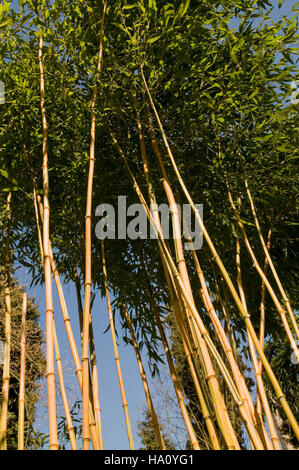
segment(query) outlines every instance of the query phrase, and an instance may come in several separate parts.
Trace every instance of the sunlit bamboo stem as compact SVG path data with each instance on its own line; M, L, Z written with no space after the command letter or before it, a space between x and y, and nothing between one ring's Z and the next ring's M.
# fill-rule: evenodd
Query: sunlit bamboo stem
M49 248L49 231L50 217L49 194L48 165L48 128L45 105L45 85L44 72L43 49L43 36L40 34L39 51L40 85L41 100L40 104L42 117L43 139L43 144L42 148L43 156L43 212L44 216L43 223L44 270L45 282L46 306L46 328L47 370L46 375L47 379L48 397L49 431L49 444L50 450L58 450L59 446L58 442L57 427L56 404L55 379L54 358L53 331L53 317L54 313L53 306L52 291L51 270Z
M226 182L228 191L229 200L235 216L239 227L243 236L244 241L247 249L251 257L255 267L266 287L271 297L276 308L279 313L285 330L295 355L299 362L299 350L296 343L287 320L285 312L280 303L273 289L258 262L252 248L248 238L245 230L244 225L241 220L239 213L233 200L229 185L226 178Z
M26 363L26 317L28 297L24 292L22 302L22 308L21 331L21 337L20 342L21 346L20 363L19 389L18 410L18 450L24 450L24 430L25 408L25 385Z
M248 339L249 349L250 353L257 384L258 392L263 404L271 438L275 450L280 450L279 441L278 437L276 433L275 427L266 394L263 382L262 377L258 370L258 365L254 345L251 337L248 334ZM247 311L247 307L245 295L243 287L242 278L240 256L240 245L238 237L236 243L236 254L237 276L237 281L241 300L243 304L245 310ZM260 416L261 422L263 422L263 418L264 417ZM265 438L267 437L265 434Z

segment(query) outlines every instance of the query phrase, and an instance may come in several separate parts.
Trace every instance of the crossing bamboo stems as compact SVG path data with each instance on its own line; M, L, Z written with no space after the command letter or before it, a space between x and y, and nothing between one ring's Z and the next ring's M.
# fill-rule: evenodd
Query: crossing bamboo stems
M196 254L193 250L193 256L202 291L202 298L206 309L211 319L219 339L230 365L233 375L244 409L240 411L243 418L250 437L256 448L262 448L262 443L255 430L255 426L257 425L255 418L255 411L253 403L245 382L234 356L231 344L230 344L220 321L217 315L209 294L204 276Z
M137 360L139 370L142 381L147 403L150 412L154 430L159 446L161 450L166 450L164 440L160 428L159 424L150 392L146 374L143 365L137 341L135 335L130 316L127 309L125 305L123 305L123 309L125 317L130 333Z
M53 331L53 314L54 316L52 293L51 268L49 249L49 231L50 217L49 194L48 163L48 128L45 105L45 85L44 72L43 49L43 36L40 34L39 51L40 85L40 90L41 98L40 105L42 117L43 139L42 151L43 155L43 213L44 217L43 222L44 274L45 280L46 310L46 346L47 370L46 375L47 379L48 397L49 433L49 444L50 450L58 450L59 446L58 442L57 427L56 404L55 379L54 358Z
M104 240L101 240L102 252L102 267L104 279L104 284L107 303L109 319L110 328L112 339L115 359L121 395L125 417L127 431L130 449L134 451L134 446L133 437L129 412L124 385L120 363L114 323L109 291L108 282L106 263L104 247Z
M11 253L10 249L11 237L11 201L12 195L9 191L6 201L6 211L7 227L5 233L5 309L5 327L4 356L2 391L0 418L0 450L7 450L7 429L8 409L9 395L10 373L10 361L11 339Z
M279 313L285 330L295 355L299 362L299 350L287 320L285 312L280 303L273 289L258 262L252 248L248 238L243 224L240 217L239 213L233 200L232 196L227 179L226 180L227 188L228 192L229 200L235 216L239 227L243 236L244 241L247 249L251 257L255 267L257 271L265 285L271 297L276 308Z
M194 304L194 300L193 297L183 250L181 238L179 216L176 202L168 180L167 175L153 129L151 118L149 118L149 127L153 149L157 157L163 177L163 184L170 208L172 217L175 246L176 250L175 251L181 277L187 291ZM199 335L199 345L204 356L206 358L207 366L212 374L213 374L211 363L208 358L205 344L203 339L201 339L201 335ZM256 445L261 446L261 442L255 432L249 417L246 421L248 427L250 427L250 431L255 437ZM214 393L218 393L216 383L212 384L215 388ZM194 320L191 315L190 323L193 324ZM191 331L192 333L194 330L194 326L190 325ZM245 415L246 410L241 409L241 413ZM227 421L228 416L225 416L225 410L224 412L224 417ZM230 352L231 348L227 348L226 351ZM239 377L239 373L235 378L235 379ZM188 320L190 318L188 314L187 316ZM215 331L219 333L219 329ZM215 314L218 319L217 315Z
M299 329L292 309L290 303L290 301L281 283L281 282L271 258L267 244L264 239L260 226L255 205L251 193L249 186L245 168L241 159L243 170L244 182L251 209L258 235L264 251L266 258L268 262L274 278L278 287L284 302L291 321L293 327L298 339L299 339Z
M90 151L89 160L89 165L88 182L86 204L85 227L85 270L83 324L82 366L83 368L83 394L82 403L83 425L83 450L89 450L89 360L89 328L90 312L91 290L92 281L91 268L91 256L92 244L91 229L92 207L93 180L95 160L95 141L96 119L96 109L98 90L98 81L102 67L104 31L104 23L108 0L106 0L104 4L101 21L100 31L99 54L91 107Z
M26 363L26 314L27 310L28 296L24 292L22 300L22 308L21 331L21 336L20 343L21 347L20 362L19 390L18 409L18 450L24 450L24 430L25 408L25 385Z
M192 424L184 399L184 394L182 385L177 374L168 343L162 324L157 306L153 296L151 288L147 279L147 287L149 295L150 301L151 306L154 313L158 329L165 353L171 377L181 412L190 440L193 450L201 450ZM216 434L214 439L217 439ZM145 275L146 277L146 270Z
M65 414L69 437L72 450L77 450L77 444L71 414L69 408L66 391L64 382L62 365L61 363L61 359L58 341L54 318L53 320L54 342L57 368L61 395L62 400Z
M257 360L254 345L251 337L248 334L248 341L250 353L257 384L258 392L262 402L264 408L269 430L270 436L275 450L280 450L279 441L276 431L266 394L261 374L259 373ZM245 295L243 287L242 278L241 268L240 253L240 245L238 237L236 243L236 254L237 276L237 282L240 294L240 297L244 307L245 311L247 311L247 307ZM261 422L263 422L263 417L260 415ZM265 440L267 437L265 433Z
M56 265L50 243L51 266L57 290L66 332L71 352L75 367L75 371L82 394L82 368L73 333L62 287L59 274ZM43 207L40 196L36 192L36 182L33 180L34 191L33 192L34 203L37 229L41 255L41 260L43 260L43 246L38 212L35 208L39 207L40 217L43 222ZM100 449L100 445L97 434L94 420L92 404L90 400L89 407L90 432L93 448L96 450Z
M241 301L227 271L224 266L212 241L210 238L208 233L197 209L186 187L179 171L172 153L158 113L147 85L142 68L141 70L142 76L146 90L148 94L151 105L157 120L164 143L171 163L181 187L185 195L195 214L196 219L203 232L203 235L218 267L228 287L242 317L243 318L249 333L253 340L256 349L261 359L266 372L271 382L278 400L283 409L285 414L291 425L297 438L299 439L299 426L280 386L276 378L260 344L250 319L250 315L245 311Z

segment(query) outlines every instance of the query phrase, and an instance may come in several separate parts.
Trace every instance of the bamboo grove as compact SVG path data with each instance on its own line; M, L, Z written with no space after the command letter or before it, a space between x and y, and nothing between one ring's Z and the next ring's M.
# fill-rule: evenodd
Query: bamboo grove
M283 15L283 2L187 0L165 1L21 0L15 6L6 1L0 2L0 79L5 85L5 103L0 104L1 264L4 268L4 356L0 420L0 449L7 449L9 399L13 277L16 264L27 267L35 284L43 284L45 296L46 375L48 399L49 449L59 450L56 394L61 394L71 449L79 449L81 444L75 433L55 326L61 314L82 399L82 449L102 450L105 431L102 425L100 400L101 392L97 360L104 352L95 348L94 315L107 314L117 370L129 448L134 450L134 438L126 389L126 373L118 346L117 330L123 330L129 347L133 347L158 448L166 450L168 441L164 439L148 374L156 375L164 357L191 449L236 450L278 450L282 448L278 417L291 442L298 440L298 379L299 345L296 234L297 197L296 152L298 141L293 85L296 79L293 48L297 26L295 13ZM140 229L136 225L136 237L99 240L95 234L98 204L116 204L118 196L126 196L126 204L141 204L154 237L139 237ZM26 337L30 332L26 324L27 296L24 292L20 336L20 351L18 449L24 449L24 408L26 401ZM200 227L203 239L202 248L186 250L186 240L192 241L192 234L181 227L179 209L187 203L194 222ZM166 238L157 206L164 203L169 207L172 237ZM64 291L64 283L72 282L77 292L77 311L69 311ZM188 379L182 380L174 352L177 341L181 344ZM95 295L107 298L107 313L91 309ZM81 340L77 345L72 326L79 317ZM195 396L191 406L186 394L186 383L192 384ZM53 308L53 289L58 293L60 312ZM150 361L146 368L141 348L145 348ZM195 416L199 416L203 426L197 427ZM203 216L197 205L203 204Z

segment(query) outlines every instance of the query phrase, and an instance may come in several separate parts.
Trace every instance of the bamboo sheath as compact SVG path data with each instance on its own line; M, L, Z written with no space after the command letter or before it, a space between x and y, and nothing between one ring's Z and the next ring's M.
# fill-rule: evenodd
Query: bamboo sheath
M11 339L11 254L10 250L11 234L11 201L12 195L10 191L7 196L6 205L7 228L5 234L5 274L6 278L5 283L5 330L4 353L3 378L2 385L2 394L0 416L0 450L7 450L7 429L8 409L9 395L10 373L10 361Z
M24 450L24 431L25 409L25 385L26 363L26 316L28 299L28 295L23 292L22 305L21 333L20 346L21 344L20 363L20 369L19 388L18 411L18 450Z
M75 371L82 394L82 368L74 337L66 304L64 294L60 280L60 277L55 262L50 242L49 246L51 259L51 266L57 290L66 332L71 352L75 367ZM37 229L40 248L41 256L41 260L43 260L43 246L38 211L39 208L41 220L43 221L43 207L40 196L36 192L36 184L34 179L33 182L33 196ZM99 438L97 434L95 421L94 419L92 402L90 401L89 405L90 433L94 450L98 450L101 448Z
M241 301L237 293L228 273L225 268L207 232L202 220L186 187L182 179L174 159L158 114L150 93L142 70L142 74L145 86L161 132L166 149L176 175L185 195L195 214L196 219L202 230L205 239L216 263L229 289L234 300L252 338L256 349L262 362L266 372L270 380L275 391L276 396L280 403L298 439L299 439L299 426L292 412L277 380L265 355L252 325L249 314L244 309Z
M86 204L85 227L85 280L84 299L83 322L83 335L82 356L83 378L83 396L82 400L83 426L83 450L89 450L89 361L89 326L90 312L91 290L92 281L91 272L91 247L92 243L91 230L92 204L93 180L95 160L95 140L96 118L96 109L98 90L98 81L102 66L103 51L104 29L104 23L108 0L106 0L103 8L100 31L99 54L91 107L91 120L90 143L89 171L88 176L88 182Z
M113 316L110 299L107 274L105 254L104 247L104 240L101 240L102 250L102 267L104 279L104 284L107 303L110 329L112 338L115 359L120 389L124 412L129 443L130 450L134 450L134 446L133 437L129 412L124 385L120 363L114 323Z
M148 407L150 412L154 430L159 446L161 450L166 450L165 444L160 429L159 424L153 403L150 392L146 374L143 365L142 360L132 324L131 318L125 305L123 305L123 309L125 317L130 333L137 360L139 370L143 386Z

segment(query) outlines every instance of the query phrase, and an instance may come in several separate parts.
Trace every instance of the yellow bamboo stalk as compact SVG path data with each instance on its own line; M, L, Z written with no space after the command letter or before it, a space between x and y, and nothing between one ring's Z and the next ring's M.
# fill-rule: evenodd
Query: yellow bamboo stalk
M298 340L299 338L299 329L292 309L290 303L290 301L282 285L270 255L269 250L263 236L260 226L254 202L250 191L247 177L244 165L242 159L241 160L242 166L243 168L244 182L251 209L258 235L264 251L266 258L268 262L274 278L278 287L284 302L292 324Z
M11 220L11 192L8 192L6 203L7 227L5 234L5 274L6 278L5 283L5 330L4 353L3 378L2 385L2 394L0 416L0 450L7 450L7 429L8 407L9 395L10 373L10 360L11 338L11 263L10 242Z
M266 372L270 380L275 391L276 396L280 403L298 439L299 439L299 426L290 408L283 392L261 347L258 339L251 322L249 314L245 311L241 301L233 284L228 273L223 264L214 245L211 240L203 222L197 209L186 187L179 171L172 153L160 119L149 90L144 75L142 68L141 70L142 76L146 90L148 94L150 102L157 120L169 158L181 187L185 195L195 214L196 219L203 233L203 235L218 267L228 287L242 317L243 318L249 333L253 340L254 344L261 359ZM184 293L184 296L187 301L187 297ZM171 268L175 270L175 266ZM188 299L189 304L190 299Z
M54 342L55 347L56 361L59 381L60 387L61 396L63 404L66 420L68 431L69 436L72 450L77 450L77 445L76 438L73 425L68 403L66 391L64 382L62 365L61 363L61 359L58 341L54 318L53 320Z
M54 354L53 337L53 314L54 316L52 293L51 270L49 248L49 229L50 217L49 194L48 165L48 151L47 147L48 137L48 129L45 105L45 84L44 73L43 50L43 36L40 34L39 51L40 85L41 100L40 105L42 117L43 139L42 154L43 152L43 215L44 213L43 228L44 266L46 305L46 345L47 369L46 376L47 380L48 396L49 433L49 446L50 450L58 450L59 446L58 442L57 427L56 405L55 384Z
M103 438L101 416L101 411L99 395L99 385L97 367L96 353L95 349L93 328L91 315L90 313L89 320L89 347L90 351L91 377L90 387L92 391L93 402L93 406L95 418L98 437L100 445L100 449L103 450ZM75 281L78 307L80 327L81 337L81 343L83 338L83 314L81 298L81 293L80 282L78 274L76 267L74 270L75 276Z
M197 335L200 341L202 336L218 363L222 364L222 369L225 373L226 379L232 384L231 379L220 356L216 354L216 350L212 343L195 307L186 290L179 274L164 241L160 228L156 225L137 182L128 164L127 159L120 147L112 131L110 130L111 137L113 142L121 156L132 179L134 189L135 189L140 200L143 205L147 215L155 230L158 236L159 243L163 251L163 255L168 264L168 269L173 273L177 288L181 290L187 303L187 305L196 321ZM209 386L211 392L214 396L213 400L216 405L216 413L217 419L230 449L238 449L240 448L230 421L227 412L219 387L215 372L214 374L212 364L208 355L207 349L205 352L206 356L205 360L208 361L209 370L207 372L206 376ZM215 400L215 395L218 397Z
M27 303L28 297L26 293L23 294L22 307L21 334L20 344L21 346L20 362L19 395L18 404L19 402L18 411L18 450L24 450L24 428L25 406L25 385L26 363L26 321Z
M90 311L91 289L92 282L91 269L91 248L92 244L91 235L92 201L93 180L95 160L95 141L96 119L96 109L98 90L98 81L102 66L104 31L104 24L105 16L108 0L106 0L103 9L100 30L99 54L91 107L91 119L90 146L89 167L85 222L85 273L83 323L83 337L82 356L83 378L83 394L82 403L83 425L83 450L89 450L89 361L89 356L88 352L89 346L89 329Z
M124 385L121 369L115 330L113 316L110 299L107 274L105 255L104 246L104 240L101 240L102 252L102 267L104 279L105 292L106 296L108 311L110 328L112 339L115 359L121 395L125 417L127 431L130 449L134 451L134 446L132 430L131 425L127 400Z
M194 301L193 297L186 264L182 244L180 230L180 225L177 207L175 199L168 180L166 171L162 160L161 155L155 136L152 124L151 118L149 118L149 126L153 149L157 157L163 176L163 184L171 211L172 217L177 261L183 282L191 299ZM215 312L214 311L218 327L216 330L219 336L219 323L220 325L220 330L224 335L225 347L224 349L227 354L231 354L229 357L233 365L233 372L239 369L238 368L235 362L230 346L227 346L228 341L224 332L222 332L222 326ZM256 445L261 449L261 444L260 440L256 434L253 425L250 421L250 416L247 416L245 422L249 428L254 437ZM201 341L200 345L203 353L205 347L204 340L199 340ZM238 386L239 380L240 372L235 374L235 379ZM241 408L241 414L246 415L246 409ZM213 372L210 363L209 368L213 375ZM240 387L239 392L243 393L242 387ZM194 321L191 314L191 323ZM191 331L195 329L193 324L193 329L191 325ZM204 355L208 354L205 350ZM205 295L207 294L207 290L205 290ZM204 287L206 288L205 282ZM189 319L188 314L187 317ZM216 392L217 394L217 387Z
M145 394L146 399L151 416L154 430L157 440L161 450L166 450L166 449L163 437L161 433L159 424L150 392L146 374L143 365L142 360L132 324L130 316L127 309L125 305L123 305L123 309L126 320L130 333L137 360L139 370Z
M252 248L244 227L244 225L241 220L239 213L233 200L229 185L227 179L226 180L227 188L228 192L229 200L235 216L239 227L242 233L245 244L248 251L251 257L255 267L262 280L263 280L276 308L279 313L285 330L295 355L299 362L299 350L287 320L285 311L282 307L276 295L265 274L258 262Z

